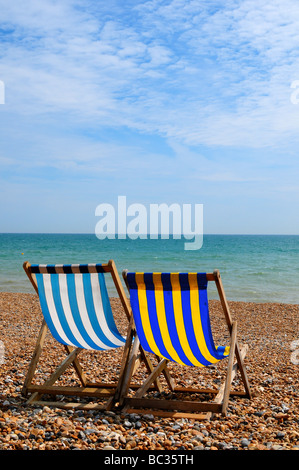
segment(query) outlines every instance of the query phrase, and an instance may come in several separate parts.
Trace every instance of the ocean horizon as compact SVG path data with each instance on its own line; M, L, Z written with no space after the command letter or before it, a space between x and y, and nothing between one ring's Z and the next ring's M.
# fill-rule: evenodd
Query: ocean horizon
M189 240L169 238L163 239L138 238L133 240L128 237L124 239L109 239L99 240L95 234L41 233L1 233L0 238L0 292L35 293L22 267L25 260L35 264L52 264L105 263L110 259L114 259L120 275L123 269L142 272L211 272L215 269L219 269L228 300L262 303L269 302L299 304L299 235L233 235L203 234L203 246L198 250L184 250L184 243ZM107 281L109 295L117 295L109 275ZM210 298L217 298L217 292L214 285L209 283Z

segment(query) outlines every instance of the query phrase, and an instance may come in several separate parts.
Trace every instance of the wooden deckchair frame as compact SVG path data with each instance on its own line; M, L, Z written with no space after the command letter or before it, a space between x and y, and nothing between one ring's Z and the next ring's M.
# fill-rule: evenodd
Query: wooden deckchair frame
M122 384L122 380L127 368L129 357L129 353L134 336L132 327L128 329L129 333L124 348L118 382L114 383L99 382L101 383L88 382L83 370L78 359L78 355L84 350L81 348L77 348L63 344L67 356L47 380L41 385L37 385L32 383L41 354L43 349L48 328L46 321L43 319L29 367L22 390L22 395L26 397L31 392L31 396L27 399L26 404L45 405L63 408L91 409L108 410L112 408L119 395ZM132 316L131 307L124 290L114 262L115 261L111 260L101 265L105 273L111 273L112 277L128 321L128 326L132 320ZM102 404L72 402L50 401L40 400L43 394L52 395L65 395L81 397L91 397L97 399L106 399L106 403ZM81 383L81 386L59 386L54 384L61 376L70 365L73 365ZM31 264L27 261L22 265L38 296L38 288L35 275L31 270ZM143 361L149 373L153 370L153 365L141 347L138 350L140 361ZM161 390L161 386L158 378L154 383L155 390ZM138 384L131 384L132 387L138 387ZM101 350L97 352L101 355Z
M218 390L205 388L177 387L169 376L167 383L172 392L186 393L209 394L214 395L214 399L209 401L174 400L151 398L144 397L151 385L167 367L169 360L160 358L159 363L132 397L129 396L131 374L134 369L134 363L139 344L139 339L135 336L134 345L130 354L129 364L124 378L120 395L119 406L126 412L150 413L157 416L168 417L184 417L198 419L210 419L214 414L219 413L226 416L229 399L230 395L237 395L251 399L251 390L244 363L244 359L248 350L248 344L240 348L237 339L237 322L232 320L231 314L222 283L219 271L217 269L212 273L207 273L207 280L215 282L218 292L226 323L228 327L230 339L230 352L228 357L228 361L225 380ZM231 388L232 383L238 371L240 371L241 378L246 392L234 391ZM123 277L129 289L126 277L127 271L123 271Z

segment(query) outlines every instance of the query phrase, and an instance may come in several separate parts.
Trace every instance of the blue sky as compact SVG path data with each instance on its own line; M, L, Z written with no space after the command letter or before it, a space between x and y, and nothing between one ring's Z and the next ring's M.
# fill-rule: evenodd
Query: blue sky
M293 101L291 84L299 78L299 4L297 0L150 0L71 0L15 1L0 0L1 21L0 80L5 84L5 103L0 105L0 232L62 232L93 233L96 225L95 208L102 203L116 204L118 195L126 195L129 203L204 204L204 233L266 233L299 234L299 163L298 154L299 132L299 106Z

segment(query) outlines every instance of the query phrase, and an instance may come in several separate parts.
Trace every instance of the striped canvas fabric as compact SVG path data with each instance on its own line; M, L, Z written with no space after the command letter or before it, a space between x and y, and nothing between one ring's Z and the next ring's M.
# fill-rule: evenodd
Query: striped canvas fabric
M215 347L213 340L209 315L207 292L207 279L206 274L198 273L127 273L127 280L130 291L130 299L138 336L144 350L178 363L185 365L202 367L215 363L227 356L229 352L229 347Z
M46 322L54 338L61 343L86 349L105 350L123 346L126 339L119 333L114 320L109 299L102 268L100 264L91 265L31 265L31 271L36 277L41 307Z

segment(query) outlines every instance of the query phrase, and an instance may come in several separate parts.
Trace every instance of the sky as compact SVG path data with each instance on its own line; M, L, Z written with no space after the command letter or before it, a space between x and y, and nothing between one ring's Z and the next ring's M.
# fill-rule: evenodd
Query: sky
M13 0L0 0L0 232L94 233L97 221L96 207L103 202L117 207L118 196L126 196L128 204L203 204L203 233L240 234L299 234L299 146L299 0L108 0Z

